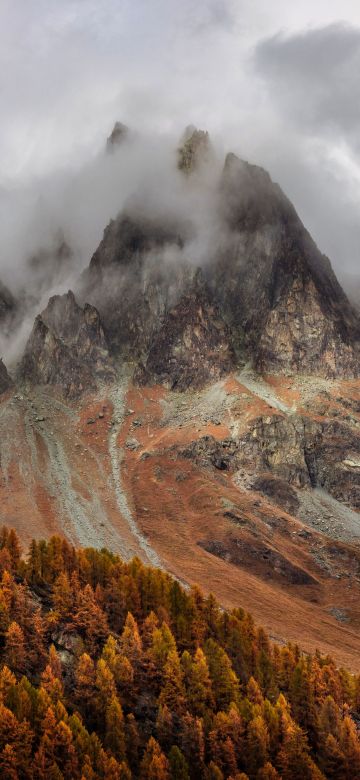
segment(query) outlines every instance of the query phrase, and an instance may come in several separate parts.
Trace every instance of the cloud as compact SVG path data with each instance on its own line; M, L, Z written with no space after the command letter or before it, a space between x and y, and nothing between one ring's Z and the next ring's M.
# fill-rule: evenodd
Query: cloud
M297 128L303 128L308 132L335 139L337 143L342 139L358 151L360 140L360 82L358 77L360 66L360 29L344 23L337 23L318 29L304 31L290 36L278 34L260 43L255 50L255 67L266 83L279 110L288 117Z
M267 141L259 140L263 155L272 172L295 204L303 220L322 250L329 255L341 279L346 283L347 274L359 272L359 260L360 136L360 86L357 76L360 65L360 28L345 22L334 22L324 26L287 33L280 32L258 41L254 48L252 60L254 75L258 80L263 107L263 114L267 119Z
M200 124L212 117L218 124L219 89L229 74L234 50L229 43L232 38L233 0L204 0L199 4L185 0L181 3L170 0L107 0L101 3L90 0L19 0L15 3L5 0L0 4L0 88L2 96L2 131L0 141L1 176L12 180L41 175L53 169L83 162L97 151L115 118L144 129L165 131L179 129L190 121Z
M40 249L52 248L60 229L73 248L73 275L87 264L109 219L117 214L130 191L146 188L153 173L158 179L159 200L178 196L168 185L168 157L183 128L190 123L209 130L219 148L220 160L228 150L267 168L291 199L321 249L329 255L337 269L354 271L358 268L360 174L359 87L360 7L351 0L305 0L301 5L279 0L271 4L266 0L182 0L61 0L2 0L0 7L0 87L2 102L0 145L0 278L16 290L25 282L31 286L26 270L28 259ZM116 119L125 122L142 136L145 144L132 147L125 161L103 158L104 142ZM194 256L203 249L193 245Z

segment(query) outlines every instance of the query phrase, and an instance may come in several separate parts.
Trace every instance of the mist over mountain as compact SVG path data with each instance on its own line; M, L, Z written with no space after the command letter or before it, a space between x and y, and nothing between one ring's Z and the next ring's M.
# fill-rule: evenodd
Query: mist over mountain
M309 267L322 284L321 296L329 298L330 316L343 321L336 326L347 345L357 338L356 316L332 279L328 265L308 239L291 205L261 169L244 163L237 164L235 155L225 158L221 146L213 143L208 134L189 126L182 137L145 135L116 123L110 141L90 163L74 172L39 182L38 190L19 200L27 215L26 230L13 233L5 229L2 273L12 292L2 296L4 313L7 299L12 296L12 313L4 318L13 325L2 329L1 346L6 363L13 365L21 356L35 316L45 307L50 296L73 289L83 303L92 302L99 310L113 350L121 351L132 333L128 345L143 360L161 319L191 283L191 275L201 267L207 284L216 291L215 302L224 306L224 320L233 325L232 342L246 349L251 340L256 352L260 331L254 320L257 297L274 295L265 288L274 283L247 267L245 256L256 255L261 268L261 255L279 251L285 224L294 221L292 240L303 231L303 252L308 255ZM288 271L278 258L276 274L279 280L288 278ZM238 278L237 287L230 292L235 266ZM134 307L143 324L133 322ZM263 325L267 317L265 300L262 313ZM329 335L324 339L336 342L337 336ZM266 272L270 272L272 263L266 263ZM338 361L343 360L337 345ZM108 225L101 242L103 227Z

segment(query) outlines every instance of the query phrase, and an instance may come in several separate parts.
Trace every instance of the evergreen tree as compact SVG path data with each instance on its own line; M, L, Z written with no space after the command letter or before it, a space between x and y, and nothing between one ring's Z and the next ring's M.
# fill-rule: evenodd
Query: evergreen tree
M261 715L256 715L250 722L248 726L247 741L247 751L248 757L247 764L247 768L251 775L255 775L262 766L267 762L269 755L269 747L270 743L269 734L265 722Z
M135 668L138 665L140 661L142 653L142 643L137 623L132 614L128 612L122 634L120 640L120 648L122 655L126 657Z
M278 772L276 770L270 762L267 762L264 766L259 769L257 776L257 780L280 780Z
M169 765L166 757L162 751L159 745L154 738L150 738L149 742L148 742L144 756L141 763L140 772L140 780L170 780Z
M55 613L59 621L65 621L69 619L73 613L75 605L74 602L74 594L67 571L61 571L55 581L53 588L53 604Z
M186 650L183 654L182 659L182 667L184 672L184 676L186 691L186 698L188 707L192 714L199 716L204 716L209 708L211 709L214 705L210 675L207 660L203 651L199 646L195 653L194 660L192 660L190 655Z
M88 647L91 652L96 652L100 643L108 634L108 628L105 615L96 602L93 590L88 583L83 590L79 593L78 606L73 622L75 629L81 633L85 640Z
M79 706L80 712L84 715L86 722L92 722L93 718L96 695L96 675L94 662L88 654L84 653L80 658L75 674L75 689L74 687L75 700Z
M236 701L238 697L238 682L235 674L232 668L230 660L228 656L218 643L211 639L205 644L205 651L208 663L213 692L217 708L225 710L231 702Z
M177 746L173 745L169 753L168 760L169 761L170 775L171 780L190 780L190 777L188 769L188 765L183 754Z
M107 706L106 711L105 745L109 749L116 760L120 762L126 760L126 753L125 732L123 711L120 703L116 695L113 695Z
M13 670L14 673L20 675L24 673L26 668L26 655L24 633L20 626L14 621L10 624L6 634L5 640L4 657L5 661L9 667Z
M181 713L184 707L185 699L185 695L183 681L183 675L179 657L176 650L171 650L168 655L163 672L163 682L159 699L160 705L166 705L170 712L174 712Z

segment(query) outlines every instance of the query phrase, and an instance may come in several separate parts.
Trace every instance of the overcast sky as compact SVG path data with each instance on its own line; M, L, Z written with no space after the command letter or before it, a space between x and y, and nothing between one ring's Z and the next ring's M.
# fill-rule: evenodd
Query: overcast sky
M0 0L0 191L26 186L34 179L51 175L67 167L78 166L98 153L115 120L149 131L179 133L189 122L209 130L213 137L245 158L265 166L286 191L322 250L328 253L338 271L359 272L360 233L360 3L356 0L305 0L300 4L285 0L93 0Z

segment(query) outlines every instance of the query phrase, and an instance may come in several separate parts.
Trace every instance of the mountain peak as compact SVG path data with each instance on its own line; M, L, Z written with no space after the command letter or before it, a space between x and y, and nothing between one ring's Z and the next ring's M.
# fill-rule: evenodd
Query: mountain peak
M113 128L111 133L107 139L106 146L106 150L109 154L113 152L127 139L129 132L129 128L124 124L118 121L116 121Z
M212 153L209 132L198 129L190 124L184 131L178 150L178 168L186 174L191 174L198 168L210 160Z

